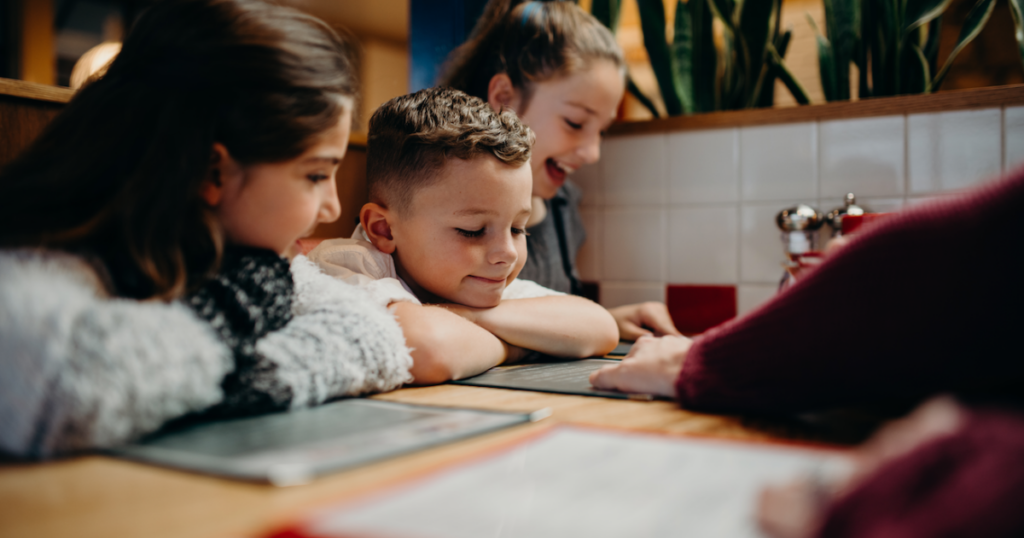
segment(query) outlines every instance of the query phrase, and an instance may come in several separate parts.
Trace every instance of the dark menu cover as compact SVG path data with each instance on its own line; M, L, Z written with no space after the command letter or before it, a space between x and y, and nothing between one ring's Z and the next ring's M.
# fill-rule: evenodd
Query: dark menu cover
M192 425L145 441L111 450L115 456L176 468L238 479L271 483L277 485L293 485L307 482L319 475L531 421L531 414L498 412L422 406L365 399L347 399L304 410Z
M503 366L493 368L484 373L474 377L452 382L456 384L545 392L624 399L636 399L649 400L654 398L648 395L629 394L615 391L598 390L592 387L589 381L589 374L609 364L617 364L617 359L588 359Z

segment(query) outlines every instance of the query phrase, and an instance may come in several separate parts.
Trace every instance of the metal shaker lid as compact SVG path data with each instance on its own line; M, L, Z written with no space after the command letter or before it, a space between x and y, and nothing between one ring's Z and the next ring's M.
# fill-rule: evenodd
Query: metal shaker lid
M826 217L826 221L835 231L842 231L842 218L848 215L859 216L864 214L868 211L856 204L856 199L854 193L847 193L844 197L844 206L836 208L829 212Z
M798 204L796 206L782 210L777 214L776 219L777 226L784 231L811 231L816 230L824 224L824 220L822 214L814 208L805 204Z

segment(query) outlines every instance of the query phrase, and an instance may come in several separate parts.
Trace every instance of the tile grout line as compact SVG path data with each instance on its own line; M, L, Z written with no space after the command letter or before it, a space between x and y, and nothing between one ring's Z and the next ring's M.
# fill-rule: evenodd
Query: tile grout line
M663 288L663 298L662 302L667 304L667 283L669 279L669 273L670 265L668 252L671 245L669 236L671 232L669 225L668 203L671 191L670 184L672 174L670 169L669 148L668 140L670 135L667 133L661 136L663 151L663 194L660 212L661 213L662 239L662 257L661 264L662 266L661 277L666 284Z
M737 287L741 279L742 269L742 214L743 208L742 185L742 144L739 128L733 127L733 166L736 176L737 195L735 204L736 206L736 263L736 274Z
M1000 129L1001 145L1000 174L1005 174L1007 170L1007 147L1006 124L1006 108L1004 105L1000 110Z
M815 160L815 196L817 200L817 204L820 209L822 202L821 175L821 158L822 144L820 138L821 136L820 121L814 121L813 126L814 134L812 139L815 146L814 150Z
M911 135L910 129L909 118L909 114L903 114L904 129L903 144L903 152L904 166L903 177L903 186L904 190L903 195L903 205L905 206L909 203L910 187L910 167L911 165L909 151L909 139Z

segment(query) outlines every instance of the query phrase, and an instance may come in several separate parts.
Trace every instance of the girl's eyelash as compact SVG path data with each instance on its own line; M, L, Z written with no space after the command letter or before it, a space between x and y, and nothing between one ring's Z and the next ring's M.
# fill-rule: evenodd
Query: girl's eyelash
M480 237L485 233L486 228L481 228L477 230L468 230L457 228L456 227L456 231L461 235L468 238L475 238Z
M511 230L514 236L515 235L523 235L528 236L530 235L525 229L513 227Z
M583 129L582 128L582 124L580 123L575 123L566 118L567 119L564 119L565 123L571 128L575 130Z
M317 183L325 180L329 178L329 175L317 173L309 174L308 173L307 177L311 182Z

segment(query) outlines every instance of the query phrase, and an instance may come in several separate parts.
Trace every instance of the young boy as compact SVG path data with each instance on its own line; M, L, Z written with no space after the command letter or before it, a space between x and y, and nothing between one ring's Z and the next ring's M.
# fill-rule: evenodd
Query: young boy
M615 346L618 332L613 318L600 306L588 300L563 294L516 278L527 258L525 227L531 211L532 176L529 161L534 135L511 112L495 113L486 102L449 88L431 88L393 99L379 108L370 121L367 157L367 177L370 201L360 210L360 222L351 239L325 240L308 255L327 273L363 287L395 313L413 357L412 375L416 384L429 384L476 375L495 365L516 360L530 350L558 356L578 358L605 354Z

